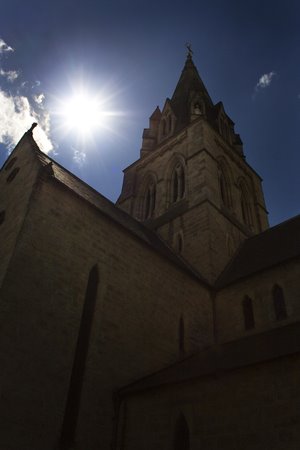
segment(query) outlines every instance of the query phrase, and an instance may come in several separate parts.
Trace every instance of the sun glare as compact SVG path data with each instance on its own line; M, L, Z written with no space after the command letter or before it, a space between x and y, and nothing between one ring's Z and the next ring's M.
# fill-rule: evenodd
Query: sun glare
M86 134L96 130L99 127L104 126L106 113L101 109L101 102L98 98L90 96L88 93L82 92L67 99L63 102L62 114L64 117L64 125L68 127L69 130L74 129L78 131L82 134Z
M54 127L59 134L64 137L70 139L77 144L83 145L97 142L98 133L106 132L118 135L116 121L117 117L124 116L124 112L114 110L114 100L119 94L120 90L114 86L106 84L100 88L86 84L84 80L70 83L70 90L68 95L53 98L52 115Z

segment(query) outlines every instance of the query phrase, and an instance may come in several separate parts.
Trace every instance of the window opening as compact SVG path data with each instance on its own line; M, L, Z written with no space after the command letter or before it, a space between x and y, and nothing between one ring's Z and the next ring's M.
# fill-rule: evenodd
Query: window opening
M254 328L255 324L254 318L253 307L252 299L250 297L246 296L244 297L243 303L244 321L245 329L248 330Z
M276 320L282 320L287 318L287 314L286 307L283 290L280 286L276 284L273 288L273 301Z

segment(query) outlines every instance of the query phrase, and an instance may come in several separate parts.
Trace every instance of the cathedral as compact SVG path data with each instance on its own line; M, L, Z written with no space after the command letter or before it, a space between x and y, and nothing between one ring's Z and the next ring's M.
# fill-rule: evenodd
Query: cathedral
M298 299L300 284L300 215L269 229L261 178L247 162L242 141L222 102L214 104L195 66L189 51L179 80L171 98L167 98L162 108L155 108L143 133L139 158L124 170L122 191L115 205L40 150L33 137L33 127L25 133L0 170L0 227L2 234L0 245L0 450L298 450L300 445L300 303Z

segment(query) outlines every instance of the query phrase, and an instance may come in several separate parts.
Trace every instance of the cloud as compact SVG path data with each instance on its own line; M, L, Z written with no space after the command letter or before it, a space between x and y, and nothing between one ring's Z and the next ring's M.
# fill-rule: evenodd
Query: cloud
M49 114L45 111L41 111L38 115L32 108L27 97L18 95L13 96L0 89L0 102L1 106L0 111L0 142L7 146L9 151L13 149L24 133L29 129L33 122L38 122L40 126L34 130L34 137L37 143L44 152L48 152L53 148L51 141L47 136L50 126L50 119Z
M42 92L41 94L35 95L33 97L34 101L39 105L43 105L42 104L45 99L45 96Z
M30 96L22 95L19 90L34 89L41 85L40 81L29 82L20 80L20 83L15 83L8 91L0 87L0 143L4 144L10 152L23 135L31 126L33 122L38 122L39 126L34 129L33 135L39 147L46 153L54 148L49 138L50 126L50 118L49 114L45 109L43 104L45 97L43 93L34 95L30 91ZM0 77L4 77L7 81L12 83L19 78L20 72L16 70L5 70L0 66ZM15 51L4 40L0 38L0 60L4 53Z
M1 37L0 40L0 54L7 52L13 52L14 50L13 48L6 44L4 40Z
M73 149L74 151L73 157L73 161L80 167L81 167L85 164L86 160L86 153L84 151Z
M270 71L272 72L264 74L259 78L259 80L255 87L256 91L259 89L263 89L269 86L273 78L276 74L274 71Z
M19 76L20 73L19 72L14 70L10 70L6 71L2 69L0 69L0 76L6 77L7 81L12 82L16 80Z

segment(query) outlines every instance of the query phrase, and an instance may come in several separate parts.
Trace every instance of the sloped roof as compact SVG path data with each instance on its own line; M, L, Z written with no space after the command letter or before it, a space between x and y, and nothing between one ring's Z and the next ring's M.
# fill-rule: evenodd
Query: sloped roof
M47 155L42 152L34 140L29 130L23 137L18 145L19 146L23 139L29 139L31 146L42 166L52 178L60 183L81 198L89 203L96 208L102 213L149 245L156 251L201 281L208 285L208 281L186 261L175 253L165 242L160 239L158 235L149 229L122 210L109 200L90 186L77 177Z
M287 260L300 256L300 214L286 221L244 241L239 250L234 258L225 269L216 282L214 287L219 288L224 287L240 279L248 276L260 271L281 263Z
M205 376L217 374L255 364L298 353L300 352L300 322L296 322L277 328L229 342L221 344L216 344L196 354L148 376L141 379L119 390L119 394L122 396L143 391L161 386L179 383L199 378Z

